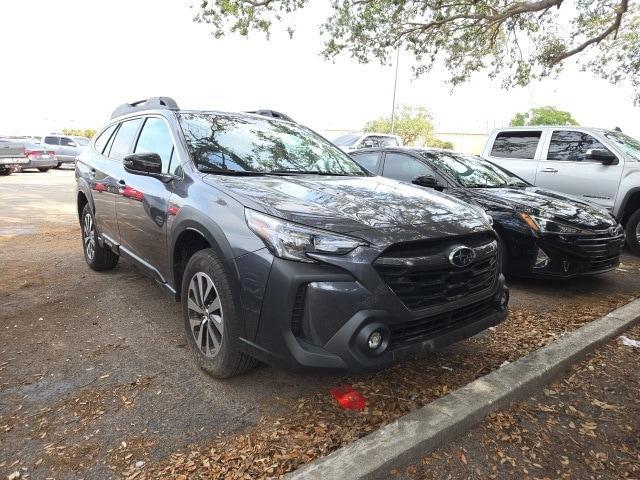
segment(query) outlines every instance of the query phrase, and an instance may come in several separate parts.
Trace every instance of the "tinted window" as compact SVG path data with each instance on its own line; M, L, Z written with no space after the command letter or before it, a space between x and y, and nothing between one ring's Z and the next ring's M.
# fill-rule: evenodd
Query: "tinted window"
M135 152L149 152L156 153L162 158L162 172L168 172L170 163L174 148L170 133L165 121L159 118L151 117L153 118L147 118L141 132L136 145Z
M372 173L377 174L378 164L380 156L379 152L369 152L365 153L355 154L352 157L359 165L367 170Z
M235 115L225 115L206 113L183 113L179 118L191 156L196 166L202 171L285 172L343 175L364 175L362 169L349 157L335 146L313 132L297 124L275 120L264 117L254 117Z
M115 125L110 126L101 133L97 138L94 145L96 150L100 153L102 153L106 144L114 131L117 125L118 124L113 124Z
M349 134L347 135L343 135L338 137L333 140L333 143L338 146L350 146L354 144L360 137L362 135L358 134Z
M387 153L385 157L383 176L397 180L409 182L420 176L429 175L433 176L434 174L433 170L424 163L404 154L392 153Z
M118 160L122 160L130 151L137 132L142 121L143 120L139 118L123 122L114 137L108 157Z
M58 137L48 136L44 138L44 143L51 145L59 145L59 139Z
M70 146L74 147L77 146L77 145L73 139L66 137L61 137L60 140L60 144L63 146Z
M369 147L380 148L388 146L398 146L398 142L396 138L392 137L371 135L365 138L359 145L362 148Z
M541 135L540 131L513 131L499 133L496 138L490 155L496 157L509 158L534 159L536 151Z
M547 156L548 160L584 161L587 150L592 149L608 150L600 142L590 135L582 132L572 131L554 131L552 135Z

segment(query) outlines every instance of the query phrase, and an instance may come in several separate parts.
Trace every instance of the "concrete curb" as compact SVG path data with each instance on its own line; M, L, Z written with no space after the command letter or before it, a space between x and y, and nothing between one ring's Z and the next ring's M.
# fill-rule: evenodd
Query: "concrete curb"
M513 363L498 369L423 407L340 449L289 474L287 479L368 479L387 478L390 469L408 462L466 431L482 420L489 414L513 401L525 396L543 384L547 384L600 345L618 335L640 320L640 300L635 300L586 325L575 331L567 334L551 344L531 353Z

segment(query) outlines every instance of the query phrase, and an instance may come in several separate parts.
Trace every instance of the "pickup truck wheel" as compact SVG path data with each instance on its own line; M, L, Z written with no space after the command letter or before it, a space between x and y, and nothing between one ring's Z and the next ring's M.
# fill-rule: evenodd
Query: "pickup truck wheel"
M241 324L237 299L231 287L223 264L213 249L205 249L194 254L188 261L183 277L181 294L185 331L190 348L198 366L214 378L227 378L238 375L252 368L256 364L256 360L242 352L240 348Z
M40 167L37 169L41 172L46 172L50 169L47 167Z
M88 203L84 208L82 214L81 228L83 248L85 259L90 268L96 271L101 271L113 269L118 262L119 257L106 246L101 246L98 241L96 229L96 224L94 215Z
M632 253L636 255L640 255L640 210L636 210L629 218L626 225L626 241L628 246Z
M12 172L11 168L0 168L0 176L7 176L11 174Z

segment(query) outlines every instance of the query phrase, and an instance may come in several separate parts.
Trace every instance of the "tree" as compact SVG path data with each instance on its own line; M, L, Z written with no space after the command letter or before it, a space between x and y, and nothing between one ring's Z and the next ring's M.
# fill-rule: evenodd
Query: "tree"
M96 131L95 129L88 128L86 129L62 129L62 133L66 135L74 136L78 136L82 137L91 138L95 135Z
M324 38L323 56L330 58L344 52L361 62L379 61L383 64L389 64L397 47L401 48L414 57L414 68L417 75L427 72L436 64L443 64L453 85L467 81L474 72L487 71L492 78L500 78L504 87L527 85L532 80L557 74L568 59L580 60L582 67L614 83L629 82L635 90L635 103L640 105L640 6L627 0L328 0L332 12L320 28ZM295 11L310 7L312 0L202 0L195 17L196 21L210 24L216 37L231 33L247 36L255 30L268 34L275 23L283 24ZM291 23L284 26L292 36L295 28Z
M434 128L430 112L425 107L413 107L405 105L395 113L394 129L394 133L401 138L404 145L421 146L429 146L452 149L453 145L449 142L444 142L434 137ZM391 117L380 117L367 123L362 130L366 132L391 133Z
M558 110L550 106L545 107L533 108L527 112L517 113L511 121L509 126L526 126L549 125L578 125L578 123L572 116L570 112Z

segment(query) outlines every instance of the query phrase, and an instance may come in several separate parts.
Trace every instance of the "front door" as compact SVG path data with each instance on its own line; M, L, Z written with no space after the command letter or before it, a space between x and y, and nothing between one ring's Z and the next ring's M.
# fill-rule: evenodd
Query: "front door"
M538 164L536 179L536 185L541 187L566 193L598 204L609 209L613 208L623 169L623 163L618 159L615 164L605 165L598 161L592 161L585 158L587 150L592 149L608 150L602 143L589 133L567 129L559 129L553 131L541 160Z
M120 195L116 202L116 206L121 246L140 260L147 263L160 274L162 280L169 278L170 262L167 257L166 232L167 211L173 183L165 182L153 177L129 173L123 170L119 181ZM175 147L165 118L152 116L145 119L138 138L132 149L133 153L151 152L156 153L162 158L163 172L168 173Z

